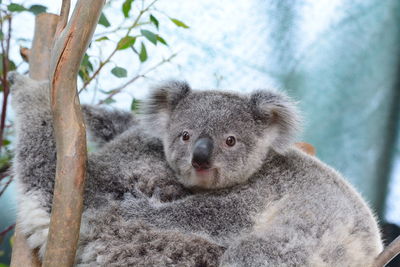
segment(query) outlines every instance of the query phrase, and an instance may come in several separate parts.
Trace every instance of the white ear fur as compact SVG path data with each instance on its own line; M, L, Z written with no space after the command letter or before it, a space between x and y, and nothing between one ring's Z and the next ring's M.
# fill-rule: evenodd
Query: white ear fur
M293 101L287 96L281 93L270 91L264 91L260 90L251 94L250 101L255 118L258 122L266 127L266 130L273 130L275 133L275 138L271 144L272 149L279 153L283 153L294 141L300 129L301 119L298 111Z
M152 89L148 98L143 104L141 108L142 114L142 120L146 131L151 135L158 138L162 139L168 124L170 116L172 112L181 100L187 96L191 92L191 88L186 82L174 81L170 81L163 84Z

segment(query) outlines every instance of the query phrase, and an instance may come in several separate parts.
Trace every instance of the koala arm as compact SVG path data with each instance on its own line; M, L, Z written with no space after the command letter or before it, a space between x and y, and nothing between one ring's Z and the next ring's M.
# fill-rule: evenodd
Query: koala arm
M15 114L15 126L17 135L14 164L13 170L17 176L21 186L28 191L40 190L43 195L43 203L49 210L52 197L54 182L56 162L56 148L53 130L53 121L51 111L49 96L49 86L47 81L36 81L12 71L9 75L9 79L12 85L11 89L12 97L12 104ZM106 142L111 140L134 124L135 120L131 113L114 110L112 111L103 108L90 106L83 106L83 112L88 128L94 137L101 142ZM89 163L96 165L96 161L91 160L89 155ZM114 173L104 173L105 176L112 176ZM100 177L95 177L99 180L104 178ZM93 181L93 179L89 179L89 183Z
M82 105L82 110L84 117L87 130L94 141L100 144L103 144L110 141L131 127L137 124L138 122L131 112L129 112L118 110L112 110L102 107L98 106L86 105Z
M312 249L315 245L315 240L300 231L294 225L290 226L286 225L276 225L271 227L268 231L262 232L255 231L242 237L231 245L227 250L222 257L220 266L337 266L321 262L316 265L310 264L309 260L310 254L312 255Z
M35 81L15 72L11 72L8 77L11 84L11 92L12 96L11 101L12 106L15 113L15 124L16 136L15 155L13 163L13 171L18 181L21 193L40 191L42 204L49 208L51 203L53 190L56 160L56 147L53 132L52 114L51 114L48 87L48 81Z
M28 244L32 248L39 248L39 255L43 256L47 237L53 191L55 171L56 167L56 146L53 133L53 127L48 88L48 81L35 81L15 72L10 72L8 78L11 84L11 102L15 117L14 126L16 132L15 149L15 155L13 160L12 169L17 186L18 198L18 223L22 232L26 236Z

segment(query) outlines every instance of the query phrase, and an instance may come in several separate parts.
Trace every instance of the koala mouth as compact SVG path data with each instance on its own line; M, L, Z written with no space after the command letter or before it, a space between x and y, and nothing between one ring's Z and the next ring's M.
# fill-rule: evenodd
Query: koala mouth
M209 173L214 171L216 169L212 169L208 168L209 169L195 169L196 173L200 175L205 175L209 174Z
M214 186L217 182L218 172L216 168L200 169L194 169L193 167L192 176L192 184L197 187L208 188L213 188Z

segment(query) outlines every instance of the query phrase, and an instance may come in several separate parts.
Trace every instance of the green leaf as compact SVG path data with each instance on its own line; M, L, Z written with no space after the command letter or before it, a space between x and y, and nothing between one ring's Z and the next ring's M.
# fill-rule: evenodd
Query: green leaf
M89 56L87 54L86 52L82 61L81 66L83 66L90 70L91 71L93 71L93 66L89 59Z
M6 139L4 139L3 142L3 146L7 146L7 145L11 144L11 141L10 141Z
M18 4L12 3L8 5L7 8L9 11L14 12L20 12L28 10L23 6Z
M102 12L99 19L99 23L98 21L99 24L104 26L105 27L109 27L111 25L104 13Z
M135 112L139 110L140 101L134 98L133 99L131 105L131 111L134 111Z
M125 18L128 18L129 17L129 13L131 9L132 4L134 0L125 0L125 1L122 6L122 11L124 15Z
M15 236L16 235L12 235L9 240L10 246L13 247L14 246Z
M135 41L136 41L136 37L128 36L127 36L123 38L118 42L117 48L118 50L122 50L128 48L133 45L134 45Z
M141 30L141 34L145 37L151 42L155 45L157 44L157 35L150 31L146 30Z
M159 22L151 13L150 15L150 21L154 24L158 31L159 27Z
M81 70L79 70L78 75L82 80L84 82L88 80L87 75L85 75L85 73Z
M16 66L14 62L10 60L8 60L8 70L6 71L12 71L16 69ZM3 54L0 54L0 73L3 73Z
M111 94L115 92L115 90L111 90L107 91L103 90L100 89L100 92L104 94Z
M4 36L3 32L0 30L0 41L3 40Z
M111 98L108 98L104 100L105 105L106 104L110 104L116 102L115 100Z
M161 43L167 46L169 45L167 43L161 36L157 35L157 40Z
M16 66L14 62L10 60L9 61L9 66L8 64L9 68L8 71L12 71L16 69Z
M114 67L111 71L112 74L119 78L127 77L127 70L123 68L116 66L118 67Z
M106 40L110 40L109 39L107 36L103 36L103 37L98 38L94 41L98 42Z
M190 27L186 25L186 24L179 20L178 19L170 18L170 19L176 26L184 28L188 28Z
M82 81L88 81L89 77L89 73L93 71L93 66L91 62L90 63L90 58L85 52L85 54L82 60L79 70L78 74Z
M0 263L0 267L8 267L10 266L2 263Z
M141 45L141 49L139 54L139 58L141 62L142 62L146 61L148 57L145 45L144 45L142 41Z
M47 11L47 7L42 5L33 5L29 7L28 11L32 12L35 15L39 15L37 14L43 13Z

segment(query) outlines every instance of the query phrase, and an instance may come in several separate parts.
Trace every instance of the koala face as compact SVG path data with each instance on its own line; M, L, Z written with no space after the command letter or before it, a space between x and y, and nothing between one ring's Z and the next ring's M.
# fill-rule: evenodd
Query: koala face
M260 168L269 150L273 149L281 153L290 143L297 126L297 114L288 98L282 95L266 91L259 91L249 96L215 91L192 91L186 83L173 82L154 90L145 107L144 113L151 132L163 140L165 156L169 164L176 173L179 180L186 187L209 189L223 188L246 182L250 176Z

